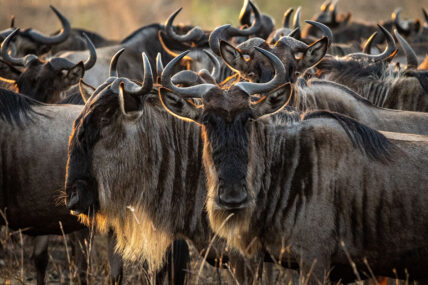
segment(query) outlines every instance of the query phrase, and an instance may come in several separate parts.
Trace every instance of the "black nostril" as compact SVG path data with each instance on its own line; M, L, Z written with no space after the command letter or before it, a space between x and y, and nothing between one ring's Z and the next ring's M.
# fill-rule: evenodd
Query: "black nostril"
M248 193L246 185L239 185L235 185L228 187L220 187L219 190L219 194L218 198L221 205L225 206L230 209L239 208L240 208L247 202L248 198Z

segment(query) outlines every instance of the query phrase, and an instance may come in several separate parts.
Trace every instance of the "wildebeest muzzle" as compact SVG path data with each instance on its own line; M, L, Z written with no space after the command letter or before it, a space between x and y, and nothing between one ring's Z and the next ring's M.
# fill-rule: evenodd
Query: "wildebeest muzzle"
M248 195L248 191L245 180L233 183L227 183L227 184L222 181L219 182L218 195L217 203L219 207L225 210L238 210L247 207L249 202Z
M90 182L85 180L77 180L69 186L71 187L67 187L66 192L69 193L66 200L66 205L68 209L72 211L76 214L87 214L90 212L94 213L98 208L98 204L97 193L94 189L95 187L94 182Z

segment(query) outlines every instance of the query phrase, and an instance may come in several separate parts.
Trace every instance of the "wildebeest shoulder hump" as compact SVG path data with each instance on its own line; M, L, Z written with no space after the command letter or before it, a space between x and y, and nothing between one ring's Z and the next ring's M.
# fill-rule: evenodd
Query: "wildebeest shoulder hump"
M318 118L328 118L335 119L340 124L355 147L356 147L372 159L387 163L392 160L392 155L396 149L395 145L388 140L383 134L351 118L341 114L327 111L315 111L313 112L306 113L303 120Z

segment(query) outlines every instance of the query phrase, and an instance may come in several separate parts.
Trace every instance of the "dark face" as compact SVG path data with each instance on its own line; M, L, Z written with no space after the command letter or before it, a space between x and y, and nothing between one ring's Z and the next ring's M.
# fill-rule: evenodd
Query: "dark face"
M208 178L215 183L209 186L212 190L215 197L215 202L222 208L226 210L237 210L245 207L250 201L246 180L248 160L249 132L249 125L252 118L252 114L248 106L245 109L245 105L236 109L211 108L207 106L204 111L201 118L205 143L204 152L205 157L204 162L207 167L212 169L212 173L216 173L216 177Z
M26 67L17 80L17 85L19 89L19 92L42 102L53 103L60 101L60 93L68 89L73 85L78 83L79 79L83 77L84 71L83 64L80 63L68 69L64 69L58 70L53 67L50 62L42 62L39 60L32 60Z
M98 193L98 185L93 173L92 167L93 151L96 144L102 137L102 130L108 126L113 119L117 116L118 104L117 96L109 96L109 90L102 90L101 86L95 93L93 97L98 97L97 100L87 102L79 117L75 120L72 133L69 142L69 148L67 166L66 183L65 187L67 196L66 203L67 208L78 213L96 212L99 208ZM96 96L98 90L100 90L100 94Z

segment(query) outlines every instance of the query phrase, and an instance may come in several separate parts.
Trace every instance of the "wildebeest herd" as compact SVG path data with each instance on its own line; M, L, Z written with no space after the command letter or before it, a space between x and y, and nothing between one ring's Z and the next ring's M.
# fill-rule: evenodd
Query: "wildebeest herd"
M380 277L422 281L428 278L428 13L422 8L423 21L400 19L400 8L394 11L392 18L375 24L353 20L349 14L338 14L336 1L326 1L318 14L301 27L301 8L285 10L282 26L275 27L273 19L249 0L245 0L239 18L241 27L226 24L210 31L197 27L173 24L180 10L170 15L165 24L153 24L140 28L120 42L107 40L94 32L73 28L62 13L51 6L63 29L48 36L32 29L20 30L13 26L1 31L0 88L0 205L3 225L36 238L35 259L38 284L44 284L48 257L48 235L80 232L73 238L82 244L90 239L88 226L108 234L111 283L123 283L122 259L141 263L157 273L156 282L185 283L190 242L212 266L230 265L236 282L247 284L262 282L263 265L271 263L300 273L301 281L311 283L344 282ZM85 259L80 258L82 272L78 282L85 284Z

